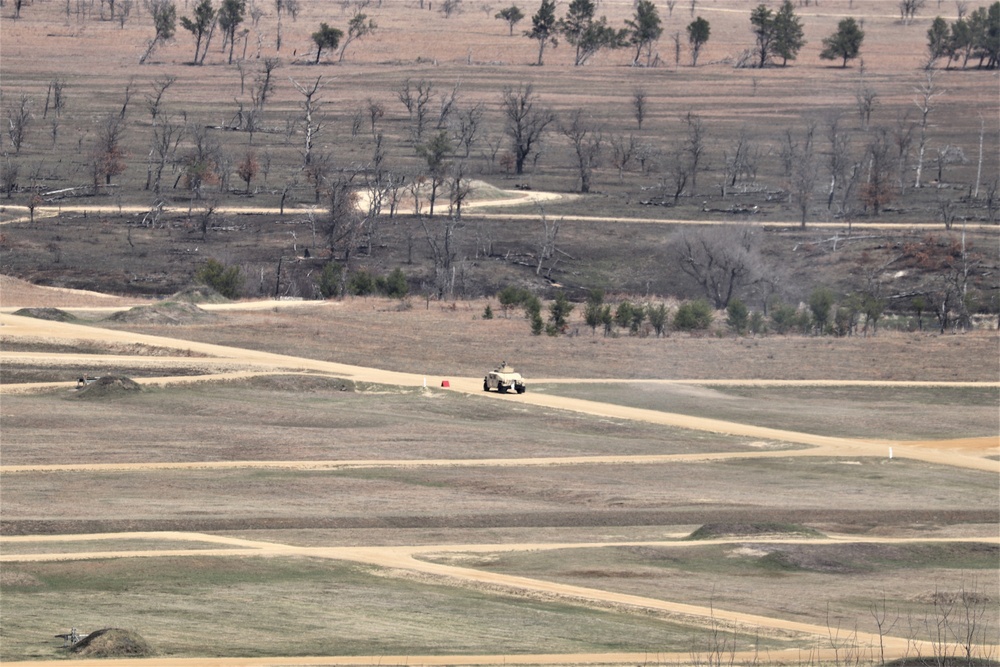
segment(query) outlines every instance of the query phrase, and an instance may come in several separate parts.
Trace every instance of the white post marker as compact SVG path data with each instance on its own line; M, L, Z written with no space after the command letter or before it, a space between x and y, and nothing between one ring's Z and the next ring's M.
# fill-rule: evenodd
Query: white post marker
M891 447L889 447L889 459L891 460L893 457L893 448Z
M423 379L423 387L426 388L427 386L427 381L425 376ZM891 459L891 456L890 457Z

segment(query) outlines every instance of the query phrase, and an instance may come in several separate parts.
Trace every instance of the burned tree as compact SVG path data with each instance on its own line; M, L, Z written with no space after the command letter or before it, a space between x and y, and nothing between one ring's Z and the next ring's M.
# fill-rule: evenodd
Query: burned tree
M538 146L546 129L555 119L555 114L539 104L531 84L524 84L515 89L508 87L503 91L501 107L506 123L505 130L511 141L514 154L515 172L518 176L523 174L525 161L538 150Z

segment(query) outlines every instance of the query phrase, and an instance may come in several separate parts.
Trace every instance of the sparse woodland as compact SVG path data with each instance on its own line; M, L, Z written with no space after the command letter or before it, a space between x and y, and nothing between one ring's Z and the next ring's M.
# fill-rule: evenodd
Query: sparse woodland
M512 285L549 300L561 293L580 303L606 293L607 304L646 303L645 315L620 327L632 333L663 333L649 316L667 307L673 324L678 302L702 298L734 332L874 333L880 326L948 331L993 323L1000 308L997 255L999 3L847 0L747 3L574 3L500 6L488 2L254 1L87 0L24 3L7 0L0 9L3 135L0 177L5 219L25 218L3 229L3 272L43 282L161 294L192 280L207 258L241 270L241 295L323 297L366 292L357 272L397 284L395 293L446 299L492 295ZM467 204L497 196L496 188L573 194L557 202L491 210L501 218L479 218ZM87 227L104 229L107 247L78 249ZM609 222L599 218L704 221L715 226ZM832 294L826 310L811 307L816 293ZM74 207L103 207L81 222ZM184 256L161 259L182 238ZM503 222L504 211L534 219ZM260 210L250 220L236 209Z

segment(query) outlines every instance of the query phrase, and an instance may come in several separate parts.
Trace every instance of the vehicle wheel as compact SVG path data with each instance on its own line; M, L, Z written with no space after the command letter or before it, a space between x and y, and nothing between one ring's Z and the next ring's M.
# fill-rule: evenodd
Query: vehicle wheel
M498 385L497 389L499 393L504 394L507 392L507 388L503 385Z
M487 392L489 391L489 388L488 381L484 380L483 386L483 390Z
M517 385L516 388L516 392L519 394L523 394L526 390L526 386L524 385Z

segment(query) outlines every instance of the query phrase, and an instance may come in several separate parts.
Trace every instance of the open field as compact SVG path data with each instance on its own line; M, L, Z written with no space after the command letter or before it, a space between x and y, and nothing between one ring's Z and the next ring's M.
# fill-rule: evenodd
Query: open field
M524 658L535 662L635 661L643 653L668 662L696 660L722 648L749 660L795 662L788 649L831 660L848 645L876 662L879 640L871 605L881 603L895 622L881 641L892 656L962 650L933 643L942 600L975 616L977 653L994 656L991 580L997 575L997 445L977 436L996 434L997 390L966 351L996 346L995 335L878 337L862 341L880 346L867 362L872 378L889 371L919 379L932 349L947 355L958 383L925 386L822 383L846 379L823 339L762 339L787 355L784 380L754 385L551 381L517 397L482 394L461 350L493 344L471 309L384 309L388 302L356 300L329 307L210 311L212 323L152 327L94 319L86 327L0 315L4 333L3 474L0 550L4 575L3 660L58 658L57 643L44 640L66 625L132 627L156 646L161 658L251 656L308 656L453 655L452 664ZM455 372L423 381L414 326L393 326L349 354L312 332L376 323L391 314L412 317L442 360L451 355ZM88 366L104 373L135 370L149 383L161 372L196 371L134 394L73 392L73 373ZM691 368L712 369L719 340L676 337L616 342L654 347L660 355L679 345ZM660 410L769 426L776 438L719 434L714 426L663 426ZM580 338L541 338L550 376L596 369L573 348ZM388 372L332 362L339 354L360 362L388 349ZM16 378L56 381L39 392L13 393ZM808 358L813 386L785 386ZM255 330L257 351L208 343L251 344L236 332ZM37 291L6 283L13 304ZM590 405L607 414L638 407L637 417L591 416ZM109 301L66 292L78 308ZM701 525L718 532L709 540L684 540ZM213 374L239 369L252 375L216 381ZM282 357L280 339L298 341ZM198 355L181 360L170 348ZM436 387L445 376L454 389Z
M0 4L0 391L0 663L40 667L67 662L58 633L121 626L150 642L154 656L115 660L122 667L291 667L301 665L692 665L884 665L895 659L996 666L1000 657L1000 385L997 70L923 68L932 17L956 20L956 2L930 2L906 25L892 0L797 2L807 42L790 67L736 68L753 41L744 0L657 3L664 26L656 67L634 66L630 49L602 53L574 68L572 46L563 42L535 66L538 44L493 18L501 4L467 0L449 18L425 0L335 3L302 0L296 18L254 1L230 65L217 31L202 66L193 65L194 39L184 28L139 65L152 25L148 3L116 1L132 13L112 21L108 3L35 1ZM806 304L816 287L829 287L841 307L873 299L886 308L877 330L847 337L731 334L720 308L707 332L590 332L580 302L596 287L608 298L669 306L707 294L681 270L679 240L749 222L762 275L736 292L753 310ZM518 175L500 104L504 89L529 85L555 119ZM533 336L520 307L504 314L495 294L510 284L547 299L563 289L577 304L561 336ZM403 270L410 297L320 299L319 277L332 266L347 276ZM472 189L458 217L446 184L430 218L427 162L419 150L440 131L453 143L448 173ZM208 257L242 271L241 300L193 305L182 295ZM379 29L316 64L311 35L323 21L344 29L353 11L367 11ZM822 40L849 14L864 24L862 58L841 69L818 58ZM567 126L577 110L603 145L586 194ZM503 358L529 381L523 396L482 392L482 374ZM433 86L422 135L398 97L406 82ZM881 146L891 153L881 211L861 195ZM684 31L695 15L711 21L711 38L692 67ZM266 58L280 58L266 106L252 109ZM602 0L598 11L618 26L633 13L630 0ZM399 186L378 212L366 208L381 178ZM297 87L315 84L319 103L307 121ZM922 127L918 88L933 84L933 109ZM359 205L329 212L348 180ZM458 146L463 120L481 123L467 151ZM844 157L853 185L833 179L834 156ZM611 143L637 148L618 169ZM730 175L741 136L750 161ZM114 152L100 151L109 130L119 130ZM694 127L701 130L698 163L691 165ZM866 94L874 102L869 124L859 111ZM647 103L641 123L634 113L637 90ZM66 106L50 105L57 86Z

